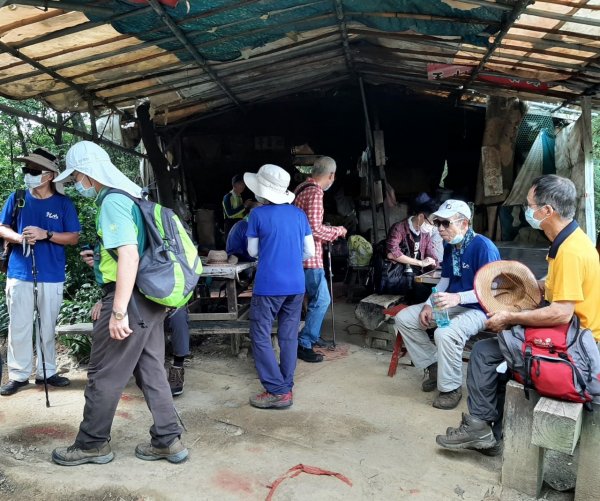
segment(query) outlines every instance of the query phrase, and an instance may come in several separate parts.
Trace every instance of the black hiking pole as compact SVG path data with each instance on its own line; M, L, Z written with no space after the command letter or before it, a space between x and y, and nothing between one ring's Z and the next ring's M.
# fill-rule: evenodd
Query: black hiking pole
M38 294L37 271L34 248L27 243L26 246L28 248L26 253L30 253L32 258L33 293L34 305L34 328L36 331L36 339L39 344L41 353L43 373L43 378L46 401L46 407L49 408L50 406L47 381L45 356L43 342L41 338L41 321L38 304Z
M335 322L334 305L333 277L332 268L332 242L327 242L328 261L329 281L331 301L331 308L332 328L333 338L332 345L331 349L335 351L336 345Z

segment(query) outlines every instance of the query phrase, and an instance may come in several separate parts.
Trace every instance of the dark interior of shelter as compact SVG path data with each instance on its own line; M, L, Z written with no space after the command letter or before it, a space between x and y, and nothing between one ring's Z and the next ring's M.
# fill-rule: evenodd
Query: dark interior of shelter
M326 92L306 93L255 107L244 113L237 111L196 122L187 126L182 134L183 165L191 197L189 209L213 209L217 226L221 215L220 204L225 193L231 189L231 177L238 173L255 172L265 163L274 163L286 169L292 176L292 189L306 177L294 167L298 162L293 149L306 144L314 154L332 156L337 164L336 182L326 194L325 204L328 215L337 213L335 199L342 194L351 197L357 211L369 207L369 195L361 184L357 168L367 144L363 103L359 87L346 87ZM421 192L426 192L437 198L453 196L467 200L474 200L482 137L485 125L485 108L455 107L447 100L420 97L390 88L367 88L366 97L371 128L384 133L387 183L394 189L397 202L408 202ZM446 164L448 168L443 190L438 187ZM247 190L244 197L252 196Z

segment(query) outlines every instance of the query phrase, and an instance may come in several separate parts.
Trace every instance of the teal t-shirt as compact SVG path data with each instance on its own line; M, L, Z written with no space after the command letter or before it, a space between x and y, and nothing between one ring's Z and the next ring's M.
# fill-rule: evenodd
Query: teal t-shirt
M96 230L100 240L95 251L95 261L94 270L97 282L101 285L112 282L116 282L117 270L117 262L108 250L115 252L120 247L126 245L137 245L140 257L146 246L146 235L143 218L139 207L129 198L125 195L118 193L105 194L108 188L102 188L96 202L99 206L96 221Z

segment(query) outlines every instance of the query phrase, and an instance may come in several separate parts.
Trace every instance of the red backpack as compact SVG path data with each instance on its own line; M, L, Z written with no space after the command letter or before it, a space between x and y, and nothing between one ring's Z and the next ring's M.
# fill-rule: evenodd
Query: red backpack
M535 389L540 395L552 398L582 403L590 402L596 397L600 396L600 352L589 329L581 329L579 319L575 314L570 323L552 327L527 327L517 326L498 334L500 347L509 367L513 370L513 378L523 384L527 395L529 389Z

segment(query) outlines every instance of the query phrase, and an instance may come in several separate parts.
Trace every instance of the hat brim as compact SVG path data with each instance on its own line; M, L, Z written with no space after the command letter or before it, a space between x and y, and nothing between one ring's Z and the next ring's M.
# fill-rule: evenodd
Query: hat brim
M36 154L31 154L26 156L18 157L14 160L21 162L30 162L41 168L40 171L46 169L58 173L60 172L58 167L56 163L52 162L48 159L40 155Z
M72 176L75 169L71 168L67 169L61 173L54 179L54 183L62 183L72 181L71 176Z
M455 210L448 209L444 210L439 210L435 212L432 213L431 216L433 218L435 217L443 219L451 219L454 215L459 214L468 219L470 219L468 216L457 211Z
M536 309L542 301L542 295L535 276L531 270L521 262L501 260L489 263L478 270L474 280L474 290L479 302L487 313L495 313L501 311L516 312ZM492 284L496 284L495 289Z
M275 204L281 204L294 202L295 194L288 190L284 192L280 192L261 184L257 174L253 173L244 173L244 182L249 189L257 196L266 199Z

